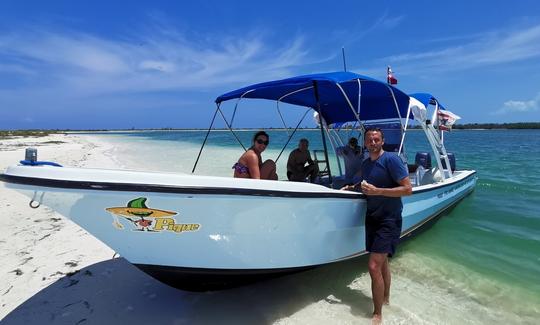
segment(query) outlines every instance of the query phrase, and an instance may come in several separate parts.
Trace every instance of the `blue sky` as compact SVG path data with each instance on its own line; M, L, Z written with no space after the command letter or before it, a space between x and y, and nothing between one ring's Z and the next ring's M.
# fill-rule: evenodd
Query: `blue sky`
M399 81L398 87L406 92L431 92L449 109L462 117L461 123L540 121L540 2L536 1L320 1L199 1L105 1L47 1L1 0L0 8L0 129L58 128L67 129L207 127L215 108L213 101L220 94L253 83L311 73L343 70L341 48L345 47L348 70L384 81L387 65L391 65ZM266 114L249 108L250 104L243 103L239 126L262 126L275 123Z

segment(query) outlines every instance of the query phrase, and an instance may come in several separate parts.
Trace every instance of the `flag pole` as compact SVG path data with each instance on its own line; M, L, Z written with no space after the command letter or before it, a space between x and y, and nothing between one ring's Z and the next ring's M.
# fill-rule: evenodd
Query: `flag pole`
M342 47L342 56L343 64L343 68L345 72L347 71L346 66L345 51L344 47Z

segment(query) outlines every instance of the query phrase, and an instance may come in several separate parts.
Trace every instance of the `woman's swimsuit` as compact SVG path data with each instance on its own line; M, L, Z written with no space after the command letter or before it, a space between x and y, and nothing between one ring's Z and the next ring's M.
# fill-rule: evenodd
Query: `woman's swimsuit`
M239 162L238 162L234 164L232 168L233 169L238 173L241 174L248 174L249 176L249 169L248 167L244 165Z

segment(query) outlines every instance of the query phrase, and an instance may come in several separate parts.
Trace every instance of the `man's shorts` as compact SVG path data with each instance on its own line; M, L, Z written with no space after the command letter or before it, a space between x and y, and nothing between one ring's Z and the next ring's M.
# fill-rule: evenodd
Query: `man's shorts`
M379 253L386 253L391 257L395 252L400 239L400 235L402 226L402 219L400 215L396 216L386 217L385 218L378 220L372 217L366 216L366 249L368 252Z

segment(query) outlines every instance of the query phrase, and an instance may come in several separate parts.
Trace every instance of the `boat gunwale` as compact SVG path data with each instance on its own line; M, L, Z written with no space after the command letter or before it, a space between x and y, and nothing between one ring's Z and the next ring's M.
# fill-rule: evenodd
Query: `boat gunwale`
M234 195L257 196L308 198L332 198L355 199L365 199L366 196L362 193L352 192L346 192L340 193L339 191L329 192L310 192L279 190L275 190L226 187L185 186L133 183L78 181L64 180L35 177L14 176L3 173L0 176L0 181L13 184L55 188L87 190L116 191L145 192L180 194L221 195ZM472 169L468 175L440 183L429 184L421 186L426 188L415 187L412 194L423 193L449 186L474 176L477 172Z

